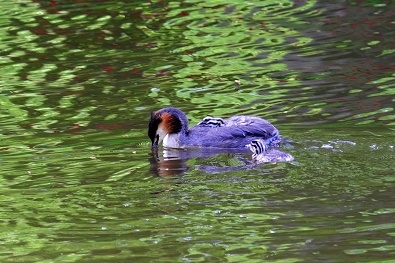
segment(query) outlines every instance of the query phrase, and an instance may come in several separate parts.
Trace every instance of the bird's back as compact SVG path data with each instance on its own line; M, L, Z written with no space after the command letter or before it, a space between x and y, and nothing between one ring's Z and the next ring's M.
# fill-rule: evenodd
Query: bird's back
M210 147L223 148L245 148L247 144L251 143L251 141L261 139L268 139L274 136L278 136L279 134L278 130L270 123L262 118L247 116L234 116L225 121L225 125L217 127L206 126L202 125L197 125L189 129L185 142L186 146Z

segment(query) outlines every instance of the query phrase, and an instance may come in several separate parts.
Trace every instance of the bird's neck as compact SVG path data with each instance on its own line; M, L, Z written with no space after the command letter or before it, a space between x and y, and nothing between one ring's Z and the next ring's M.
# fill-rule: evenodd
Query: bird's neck
M184 138L185 134L184 135L181 131L180 133L167 134L164 138L163 141L163 145L164 147L175 148L182 148L183 145L182 140Z

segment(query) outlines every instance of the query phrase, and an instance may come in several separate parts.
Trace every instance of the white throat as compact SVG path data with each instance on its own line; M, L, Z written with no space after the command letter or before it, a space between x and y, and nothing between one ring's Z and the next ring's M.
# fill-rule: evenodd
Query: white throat
M164 147L175 148L182 148L181 145L180 139L180 135L179 133L177 134L167 134L163 139L163 145Z

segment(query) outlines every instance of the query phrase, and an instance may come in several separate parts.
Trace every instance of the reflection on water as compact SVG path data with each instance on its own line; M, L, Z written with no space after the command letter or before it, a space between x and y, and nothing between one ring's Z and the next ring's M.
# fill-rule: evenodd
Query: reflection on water
M195 159L198 163L197 159L210 160L210 164L195 163L192 165L201 171L212 174L245 170L249 169L253 169L259 164L283 162L288 162L293 161L293 157L288 153L281 151L278 149L268 149L265 153L259 154L257 158L253 158L252 153L247 149L243 150L237 149L196 148L189 149L153 148L152 153L149 159L151 166L150 170L154 175L161 176L165 176L183 174L191 168L188 164L188 160ZM224 159L225 163L221 161Z
M234 1L230 3L214 1L111 1L92 3L85 1L35 1L3 1L0 13L0 64L2 71L0 82L0 181L1 262L157 262L198 261L211 262L259 262L266 261L319 262L380 261L393 258L395 238L394 212L394 131L394 56L393 3L389 1ZM176 106L187 112L192 124L208 115L228 117L237 114L260 116L271 121L285 137L292 139L291 147L280 148L296 157L293 163L253 164L250 153L208 153L186 151L151 153L146 125L150 111L169 105Z
M163 176L183 174L190 169L192 164L187 165L189 160L193 159L194 163L193 166L198 168L199 170L211 173L227 172L245 169L250 169L253 164L251 160L251 152L250 154L247 148L244 153L239 149L235 150L231 149L201 148L184 149L158 148L152 149L152 156L150 157L151 171L154 175ZM199 159L205 161L210 160L211 165L199 163ZM246 158L249 154L250 159ZM225 160L224 164L221 159Z

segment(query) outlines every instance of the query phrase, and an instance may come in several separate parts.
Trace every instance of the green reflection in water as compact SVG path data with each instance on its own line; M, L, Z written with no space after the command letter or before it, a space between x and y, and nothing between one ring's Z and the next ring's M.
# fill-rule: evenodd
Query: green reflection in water
M391 65L382 66L389 57L392 49L385 40L388 13L383 10L362 9L363 18L354 10L359 3L326 5L318 1L310 1L302 4L289 1L255 1L251 3L237 1L229 5L222 3L211 4L206 2L136 3L111 2L105 5L66 3L58 6L39 1L18 9L18 5L12 5L10 10L19 14L17 19L11 18L9 11L0 21L8 28L4 42L2 66L6 67L6 87L14 86L21 90L19 97L26 96L26 92L43 94L56 93L61 97L74 93L79 95L70 102L71 119L86 127L90 122L79 112L86 112L90 115L103 115L99 107L88 110L80 107L84 104L106 105L113 119L127 114L128 109L136 109L146 113L148 108L156 109L170 104L202 112L200 117L210 114L226 116L236 113L254 114L284 123L317 124L342 120L348 123L392 123L392 117L370 119L384 114L376 109L387 103L394 82ZM109 105L123 105L116 97L129 97L129 101L124 108ZM336 106L332 106L332 97L338 98L341 93L342 99ZM347 88L365 86L359 94L355 88L347 95ZM382 80L388 80L386 85L379 85L380 92L374 90ZM98 99L86 99L87 94L96 94ZM353 34L359 30L366 30L366 35ZM33 16L36 12L46 14L43 18ZM353 54L354 50L363 50L362 56ZM43 126L54 126L55 122L50 121ZM151 93L152 87L156 87L160 92ZM360 57L371 57L370 61L361 60ZM377 97L376 102L365 98L370 97ZM359 100L365 107L355 104ZM336 82L345 84L341 88ZM54 112L53 119L60 113ZM336 60L337 56L345 59ZM97 101L108 99L102 103Z

